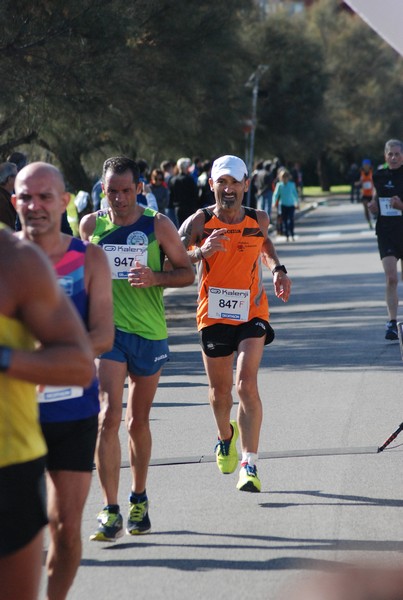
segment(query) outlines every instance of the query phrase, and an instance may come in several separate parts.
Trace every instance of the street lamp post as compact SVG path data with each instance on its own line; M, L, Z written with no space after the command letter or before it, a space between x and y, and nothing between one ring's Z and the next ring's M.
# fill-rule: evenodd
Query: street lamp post
M245 86L250 88L252 88L252 112L251 123L252 125L250 133L250 146L247 161L248 171L250 177L252 175L254 156L255 134L257 119L257 104L259 88L259 82L262 74L268 70L268 65L259 65L254 73L250 77ZM251 185L247 194L247 206L250 206Z

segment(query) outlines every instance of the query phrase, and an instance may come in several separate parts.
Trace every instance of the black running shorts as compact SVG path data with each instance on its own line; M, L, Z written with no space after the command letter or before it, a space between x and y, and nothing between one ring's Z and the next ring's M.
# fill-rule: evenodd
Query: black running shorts
M231 325L219 323L203 328L200 332L201 345L205 354L211 358L229 356L234 352L236 352L241 341L250 338L259 338L265 336L265 345L270 344L273 340L275 336L274 331L268 322L259 318L255 318L250 321L236 325Z
M20 550L33 540L42 528L48 523L46 509L44 472L45 466L45 457L36 460L0 468L0 520L1 524L0 547L0 558Z
M85 419L65 422L45 423L41 424L43 432L48 449L48 453L46 466L49 471L56 470L66 470L84 472L93 471L94 457L98 428L98 416L96 415Z
M403 227L400 231L396 232L387 232L389 233L381 232L377 232L377 236L378 246L380 257L382 259L388 256L394 256L398 260L403 258Z

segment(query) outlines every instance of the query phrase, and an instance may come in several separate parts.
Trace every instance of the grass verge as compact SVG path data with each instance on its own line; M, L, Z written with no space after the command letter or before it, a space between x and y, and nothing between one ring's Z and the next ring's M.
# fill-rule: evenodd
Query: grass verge
M350 193L351 186L347 185L337 185L335 186L331 186L330 192L324 192L320 186L308 186L304 187L304 196L314 197L333 196L333 195L348 194Z

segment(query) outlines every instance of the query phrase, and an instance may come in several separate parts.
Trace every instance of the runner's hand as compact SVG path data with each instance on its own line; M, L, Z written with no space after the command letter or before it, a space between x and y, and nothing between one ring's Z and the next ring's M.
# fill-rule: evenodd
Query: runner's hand
M137 288L146 288L151 287L155 285L155 275L153 271L148 267L136 261L135 263L135 267L130 269L128 276L128 280L131 286Z
M226 252L225 242L229 241L229 237L225 235L227 231L226 227L213 230L212 234L206 239L201 247L202 253L204 258L208 258L216 252Z
M287 275L282 271L277 271L273 277L273 283L274 287L275 295L284 302L287 302L289 298L291 290L291 281Z

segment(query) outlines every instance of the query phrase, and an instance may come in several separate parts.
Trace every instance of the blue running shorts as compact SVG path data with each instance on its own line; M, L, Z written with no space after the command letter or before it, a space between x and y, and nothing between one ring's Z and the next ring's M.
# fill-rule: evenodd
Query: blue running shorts
M127 363L129 373L133 375L142 376L151 376L158 372L169 359L169 351L167 339L159 340L149 340L133 333L127 333L115 328L115 336L114 345L111 350L100 355L99 359L106 359L124 363Z

